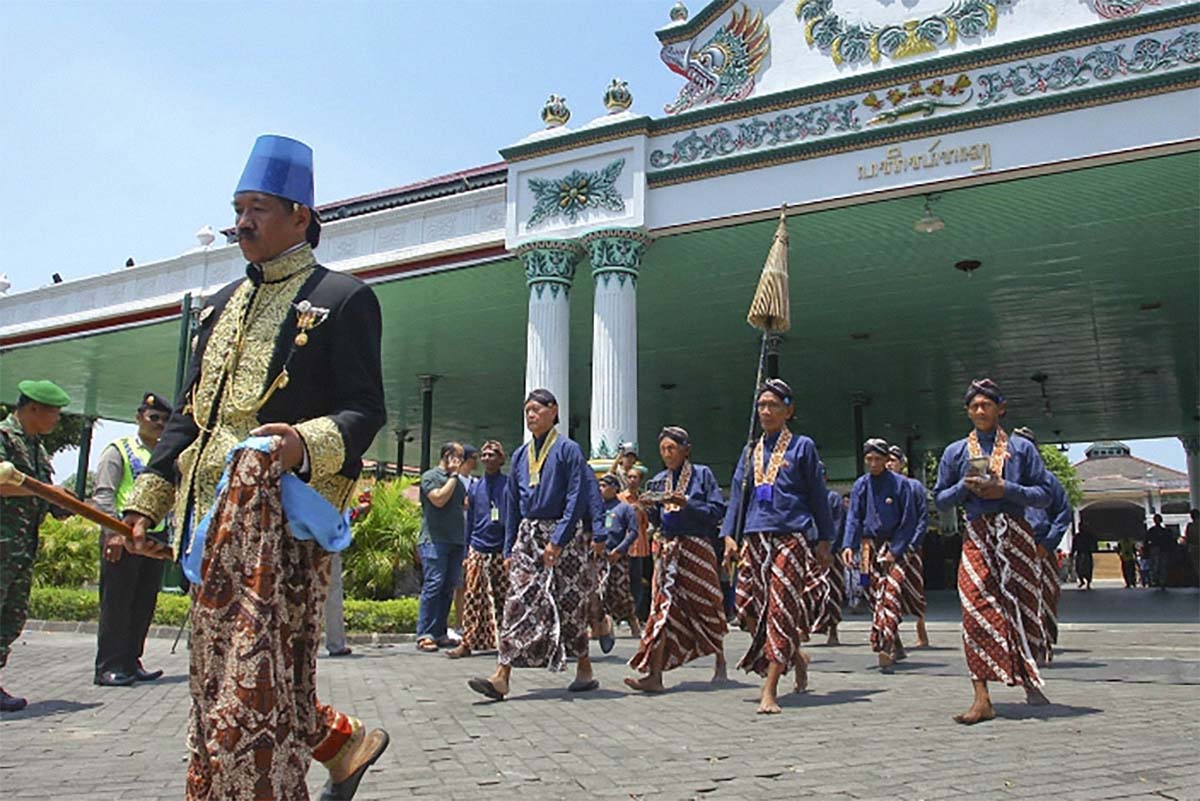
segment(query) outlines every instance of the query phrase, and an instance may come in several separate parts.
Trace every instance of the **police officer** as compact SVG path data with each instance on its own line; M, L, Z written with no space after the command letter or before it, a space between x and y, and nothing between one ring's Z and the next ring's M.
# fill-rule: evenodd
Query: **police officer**
M33 568L38 546L38 528L51 506L47 502L34 496L21 486L0 484L0 669L6 665L12 643L20 636L27 618ZM19 396L16 409L0 422L0 461L10 461L17 470L32 478L49 484L53 470L49 454L40 439L53 431L59 422L61 411L71 401L66 392L48 380L26 380L18 384ZM27 705L26 699L14 697L0 687L0 711L9 712L18 711Z
M146 671L141 664L144 642L151 623L162 578L164 564L161 560L126 552L124 535L105 529L101 534L100 605L94 683L103 686L130 686L136 681L153 681L162 675L162 670ZM142 475L172 411L160 394L148 392L143 394L136 416L138 435L119 438L103 450L97 465L92 504L111 515L119 516L138 476ZM153 535L166 542L164 520L150 530Z

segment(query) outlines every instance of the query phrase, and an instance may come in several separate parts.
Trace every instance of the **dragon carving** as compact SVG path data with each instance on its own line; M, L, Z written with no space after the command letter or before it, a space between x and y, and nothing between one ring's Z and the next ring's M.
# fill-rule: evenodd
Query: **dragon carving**
M693 48L696 40L665 45L660 55L669 68L687 79L676 100L663 108L667 114L676 114L686 110L711 104L742 100L753 91L756 76L770 49L769 28L763 21L761 10L753 14L744 3L740 10L734 9L730 20L723 25L702 45Z

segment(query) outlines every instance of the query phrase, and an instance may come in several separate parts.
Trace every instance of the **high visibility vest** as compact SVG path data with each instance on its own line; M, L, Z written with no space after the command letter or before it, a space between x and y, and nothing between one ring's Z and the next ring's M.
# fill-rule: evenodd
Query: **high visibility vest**
M113 443L122 455L123 467L123 475L122 480L115 493L114 508L119 518L123 512L126 500L133 489L134 483L144 470L151 456L151 451L145 447L138 436L121 437ZM149 530L153 532L164 531L166 523L165 519L155 527Z

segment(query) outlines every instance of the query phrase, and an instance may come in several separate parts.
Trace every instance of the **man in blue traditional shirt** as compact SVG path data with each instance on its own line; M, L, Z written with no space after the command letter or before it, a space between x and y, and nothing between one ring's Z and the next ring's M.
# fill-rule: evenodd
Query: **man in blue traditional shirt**
M915 512L914 532L910 548L906 551L901 564L904 571L904 580L901 589L902 615L916 617L917 646L922 648L930 646L925 619L927 607L924 584L923 542L928 530L928 501L926 488L923 482L908 475L908 459L903 449L896 445L890 445L887 469L905 478L910 484L912 491L911 498Z
M507 477L500 470L506 459L503 446L495 440L489 440L481 447L480 458L484 466L484 476L472 481L468 493L468 529L469 551L465 564L466 574L462 618L463 624L462 639L459 645L446 654L453 659L469 656L474 652L497 649L497 634L508 589L507 570L504 565L505 513L507 506Z
M737 583L738 616L754 637L738 666L765 677L758 714L780 714L777 696L779 679L795 665L797 693L807 690L807 658L799 647L820 617L828 591L828 568L835 531L816 446L808 436L793 435L787 424L795 414L794 394L788 383L776 378L766 380L758 391L756 407L763 434L754 445L746 445L736 465L731 484L736 502L730 504L722 527L728 546L745 531ZM741 532L738 528L742 480L753 477L753 491Z
M615 472L599 477L601 508L600 513L600 525L596 526L596 533L603 536L593 542L594 557L599 560L598 593L594 596L597 609L593 617L606 618L601 622L608 634L601 637L602 650L606 653L612 649L613 625L617 622L627 622L634 636L640 638L640 626L636 615L630 584L628 550L639 534L638 520L634 509L617 497L621 487L621 479Z
M728 678L722 643L727 630L714 543L726 505L714 474L707 466L690 462L691 444L690 434L680 426L666 426L659 433L659 451L665 467L648 485L650 491L642 496L651 522L660 527L661 544L655 572L654 594L637 652L628 664L646 676L625 679L626 686L644 693L663 692L663 673L707 654L716 655L713 682L723 682Z
M555 396L545 388L530 391L524 405L525 422L532 438L516 450L507 483L505 557L510 560L509 587L499 639L499 665L490 678L474 677L467 684L474 690L496 701L509 694L513 667L546 667L554 671L563 671L567 657L577 658L576 677L567 689L575 693L597 689L588 652L586 602L592 590L586 561L590 538L581 533L583 512L588 497L584 483L592 474L577 443L557 433L558 405Z
M1057 548L1073 522L1074 514L1064 487L1055 475L1047 469L1051 496L1050 505L1044 509L1026 507L1026 519L1033 528L1037 550L1041 592L1041 615L1045 633L1044 649L1038 656L1039 666L1050 663L1053 658L1053 647L1058 641L1057 607L1061 589L1058 572ZM1014 429L1013 435L1027 439L1037 448L1037 441L1033 430L1027 427Z
M942 454L934 500L939 510L949 512L961 503L968 519L957 580L963 609L964 651L974 690L974 701L968 711L954 717L957 722L969 725L995 718L986 682L1000 680L1011 686L1022 684L1030 704L1049 703L1039 688L1044 684L1035 661L1045 639L1039 608L1037 553L1033 532L1025 517L1027 507L1045 508L1052 499L1048 474L1032 443L1019 437L1010 439L999 423L1006 410L1006 401L998 386L990 378L972 381L962 400L974 428L967 437L950 444Z
M862 548L861 570L870 575L874 610L870 639L881 668L888 672L894 663L906 657L899 633L903 605L902 588L905 579L903 563L915 537L916 511L912 498L912 489L907 479L887 469L890 445L882 438L870 438L863 444L863 459L868 472L856 479L851 491L851 501L842 547L843 563L852 565ZM869 546L863 547L865 539L870 541Z

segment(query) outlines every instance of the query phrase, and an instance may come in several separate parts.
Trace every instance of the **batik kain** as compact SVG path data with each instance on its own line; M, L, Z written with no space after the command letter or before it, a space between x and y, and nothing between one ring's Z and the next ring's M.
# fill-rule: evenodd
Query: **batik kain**
M501 553L484 553L471 549L466 561L463 619L463 645L473 651L495 650L498 645L498 625L501 620L508 591L508 574L504 567L504 559Z
M737 608L739 617L752 627L752 643L738 664L739 668L765 676L770 663L782 664L786 673L794 665L802 635L810 632L826 602L829 586L803 533L777 534L747 533L743 547L737 585Z
M203 580L192 605L192 639L189 683L192 699L188 743L190 755L186 792L188 801L304 801L309 798L305 779L312 757L324 762L335 757L361 724L317 701L315 675L322 613L330 578L330 557L313 541L298 541L288 533L282 510L278 453L244 449L233 458L226 489L216 500L213 528L207 540L201 569Z
M615 561L606 561L601 570L601 580L603 607L613 621L630 621L634 616L634 603L631 590L629 561L627 556L622 555Z
M651 670L652 655L659 646L664 647L662 670L671 670L699 657L718 652L722 647L726 628L716 555L709 540L700 537L680 536L665 541L661 548L655 571L655 591L650 612L638 650L628 664L636 671L646 673Z
M873 597L873 615L870 639L873 651L890 655L894 652L898 634L898 630L904 611L903 589L906 573L903 555L894 561L885 561L882 555L891 553L886 544L875 552L873 556L871 576L871 586Z
M499 641L499 663L516 667L546 667L554 671L564 670L566 658L587 655L587 625L588 599L593 591L593 572L587 564L588 544L580 526L562 551L556 564L548 569L542 561L543 552L557 524L557 520L538 520L522 519L511 555L510 588L506 599Z
M1049 662L1052 658L1053 645L1058 643L1057 607L1061 590L1059 581L1058 564L1055 555L1051 553L1039 560L1040 583L1042 596L1041 615L1045 638L1044 651L1044 661Z
M841 622L843 610L846 603L846 584L845 567L836 557L827 569L818 568L822 574L822 580L827 583L824 602L821 606L820 612L812 624L812 633L826 633Z
M899 560L903 573L903 580L901 584L901 605L902 615L906 617L923 617L927 609L927 604L924 587L923 567L923 558L919 552L909 549Z
M968 669L972 680L1000 681L1006 684L1040 687L1044 684L1035 661L1045 641L1040 613L1041 586L1033 533L1024 520L998 513L980 516L967 525L958 577L958 585L963 615L963 640Z

